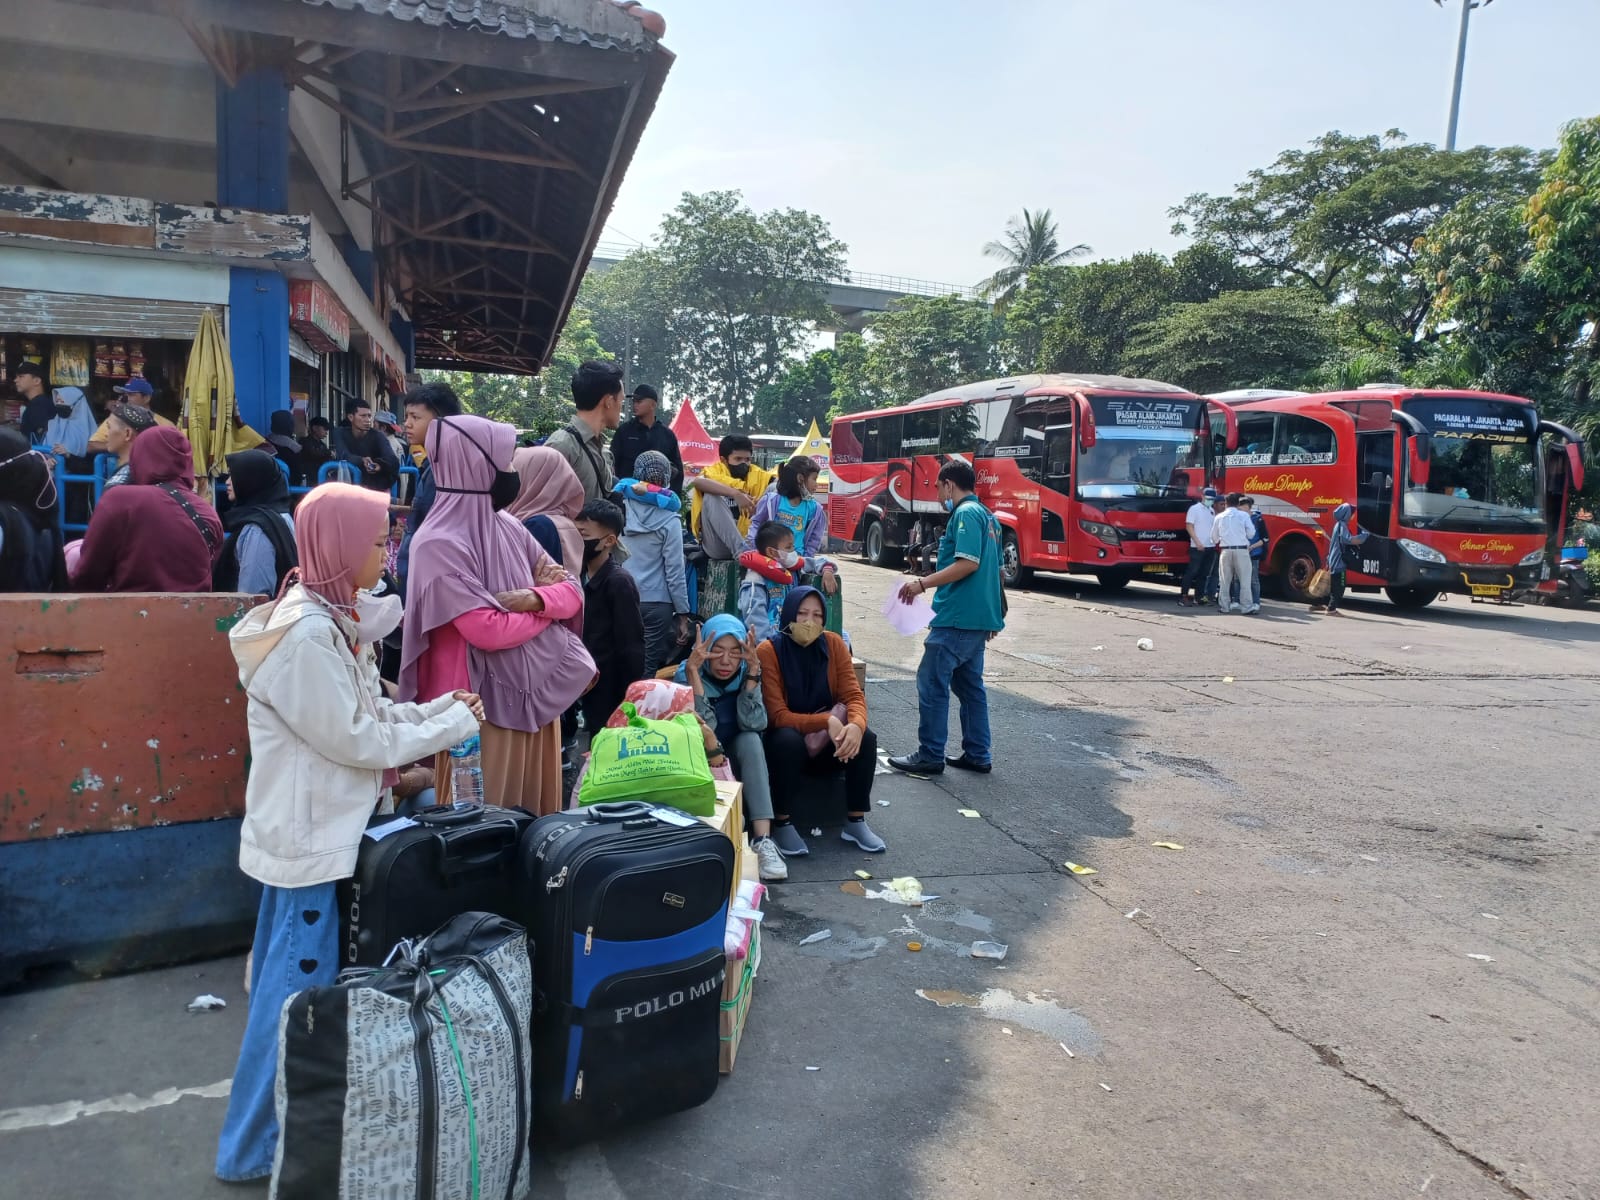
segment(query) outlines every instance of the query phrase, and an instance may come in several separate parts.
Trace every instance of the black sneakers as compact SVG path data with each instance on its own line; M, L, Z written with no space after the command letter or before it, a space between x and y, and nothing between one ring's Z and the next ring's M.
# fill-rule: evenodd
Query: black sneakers
M958 757L948 757L944 760L948 766L978 773L990 773L992 769L992 763L977 763L964 752Z

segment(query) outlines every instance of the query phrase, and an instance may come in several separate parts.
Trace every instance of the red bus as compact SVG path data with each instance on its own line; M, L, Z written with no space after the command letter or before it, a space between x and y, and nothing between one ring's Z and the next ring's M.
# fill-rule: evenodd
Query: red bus
M1346 564L1353 591L1384 591L1400 607L1423 607L1444 591L1496 599L1549 579L1549 557L1564 535L1568 501L1583 482L1582 439L1570 429L1539 418L1535 405L1522 397L1470 391L1409 389L1396 384L1374 384L1355 391L1316 394L1223 394L1213 398L1233 409L1236 447L1224 460L1226 489L1253 495L1271 535L1262 575L1272 577L1289 598L1302 599L1312 574L1325 560L1332 510L1343 501L1355 506L1358 525L1371 534Z
M1003 526L1002 572L1008 586L1018 585L1035 569L1094 574L1106 586L1121 587L1137 576L1165 579L1180 576L1189 556L1184 512L1220 470L1234 411L1164 382L1110 376L1034 375L975 383L927 395L904 406L842 415L833 422L829 527L831 540L876 565L890 565L903 554L930 559L945 521L934 490L942 463L959 458L975 467L979 495ZM1222 434L1211 436L1212 408Z

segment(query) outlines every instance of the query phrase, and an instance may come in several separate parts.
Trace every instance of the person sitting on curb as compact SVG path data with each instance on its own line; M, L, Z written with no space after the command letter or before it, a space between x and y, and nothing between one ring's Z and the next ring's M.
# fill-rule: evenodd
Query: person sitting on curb
M756 639L738 618L721 613L705 621L701 638L693 644L686 662L679 665L673 680L691 686L698 715L715 732L719 748L725 751L736 776L743 783L743 807L763 882L787 881L788 871L783 856L771 837L773 808L763 736L769 725L762 689L763 674Z
M773 785L773 839L786 857L807 855L810 849L791 823L792 803L805 775L845 773L847 822L840 839L870 853L884 852L886 844L867 822L876 767L876 734L868 727L866 700L854 671L850 651L841 636L824 630L825 599L815 587L794 587L786 596L775 630L757 647L769 724L765 740L769 779Z

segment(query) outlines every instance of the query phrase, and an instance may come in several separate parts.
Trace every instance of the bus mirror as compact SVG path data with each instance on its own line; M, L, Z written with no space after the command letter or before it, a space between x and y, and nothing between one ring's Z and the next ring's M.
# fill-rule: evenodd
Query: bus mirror
M1211 423L1213 431L1222 438L1218 457L1236 452L1238 448L1238 427L1237 414L1231 405L1221 404L1208 404L1206 408L1208 418L1221 418L1221 429L1217 430L1217 423L1213 419Z
M1581 443L1573 442L1567 442L1564 448L1568 463L1571 483L1571 492L1575 494L1583 489L1585 477Z
M1412 485L1425 488L1429 483L1431 452L1431 446L1425 434L1410 439L1409 466L1409 474Z
M1080 448L1086 451L1095 445L1097 438L1096 427L1092 407L1087 400L1080 396L1075 401L1079 422L1079 440Z

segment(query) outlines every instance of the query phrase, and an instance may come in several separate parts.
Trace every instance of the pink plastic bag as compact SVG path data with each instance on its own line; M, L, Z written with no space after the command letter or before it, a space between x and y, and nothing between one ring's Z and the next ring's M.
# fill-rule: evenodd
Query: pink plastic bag
M629 683L623 703L633 703L640 717L657 720L665 720L677 714L694 711L695 707L692 689L686 685L663 679L646 679ZM627 726L628 718L619 705L605 723L610 727L619 728Z
M930 624L934 614L931 604L924 595L920 594L908 605L899 598L899 592L904 581L897 580L892 586L881 610L891 628L902 636L912 636L920 632Z

